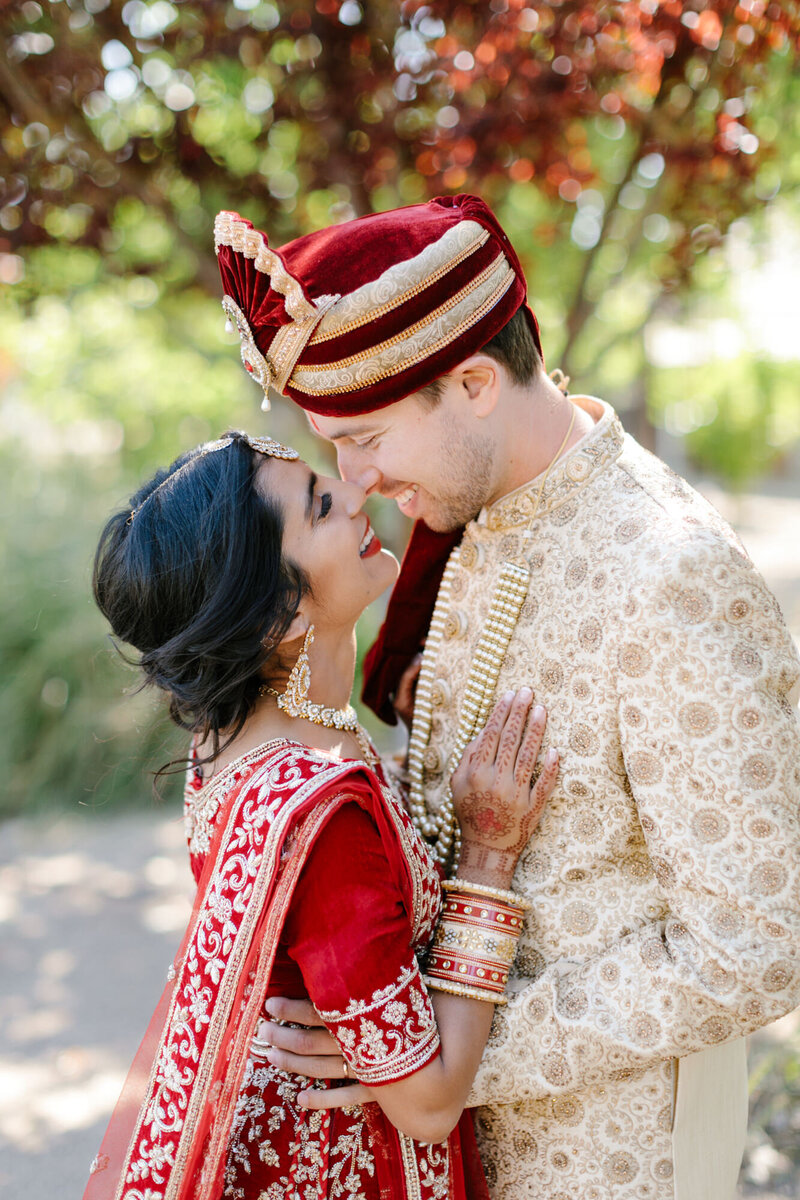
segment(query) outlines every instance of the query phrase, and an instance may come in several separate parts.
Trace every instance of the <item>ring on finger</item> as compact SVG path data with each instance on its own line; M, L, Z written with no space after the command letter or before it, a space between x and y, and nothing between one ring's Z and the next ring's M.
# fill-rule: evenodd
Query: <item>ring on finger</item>
M347 1060L343 1058L343 1077L347 1080L349 1077L349 1066Z

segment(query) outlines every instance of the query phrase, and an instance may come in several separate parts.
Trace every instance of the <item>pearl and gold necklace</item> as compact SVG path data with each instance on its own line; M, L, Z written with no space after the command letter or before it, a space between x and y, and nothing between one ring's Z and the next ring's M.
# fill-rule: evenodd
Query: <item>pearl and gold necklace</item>
M410 784L409 807L416 826L427 839L432 839L431 852L437 861L447 869L456 861L460 850L460 838L454 813L452 793L448 782L444 800L437 813L427 812L424 794L424 756L431 734L433 711L433 686L438 655L444 633L452 583L461 550L458 546L452 553L443 576L427 640L416 691L414 714L408 752L408 764ZM530 572L525 565L505 561L469 672L454 745L444 775L448 779L458 764L467 744L488 718L503 661L523 603L527 594Z
M314 724L341 731L353 733L357 740L364 759L369 765L374 765L376 758L367 735L360 723L355 709L350 705L340 708L328 707L305 700L288 712L286 693L280 693L269 685L261 689L261 694L269 694L276 697L278 707L293 718L304 719Z

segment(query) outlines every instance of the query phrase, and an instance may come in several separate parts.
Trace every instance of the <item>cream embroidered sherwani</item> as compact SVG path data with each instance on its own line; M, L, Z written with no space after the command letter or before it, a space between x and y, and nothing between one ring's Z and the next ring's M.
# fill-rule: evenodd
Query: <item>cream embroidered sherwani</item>
M498 690L530 684L549 713L547 740L563 754L559 783L515 876L514 886L532 902L510 986L515 995L497 1014L471 1098L492 1200L729 1200L735 1184L747 1117L743 1035L800 1003L800 739L795 708L799 663L778 607L727 525L691 488L628 437L608 405L582 399L597 422L593 431L552 468L533 521L539 480L501 500L466 528L452 587L444 640L435 652L434 719L426 756L425 793L432 811L440 805L465 682L503 561L526 562L531 572L529 591L499 677Z

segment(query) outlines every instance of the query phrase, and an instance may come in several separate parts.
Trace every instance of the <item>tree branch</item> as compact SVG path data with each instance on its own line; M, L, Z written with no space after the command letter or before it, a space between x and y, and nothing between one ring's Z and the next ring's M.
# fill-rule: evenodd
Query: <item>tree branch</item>
M580 373L587 378L593 376L609 353L633 339L642 335L647 326L656 314L664 298L663 291L657 290L643 317L633 328L622 330L603 344L602 348L592 361L581 368Z
M601 249L604 244L610 223L619 206L620 197L624 188L632 179L652 130L655 117L665 96L668 87L682 69L689 50L685 51L671 61L669 70L663 73L658 92L648 113L640 125L637 138L623 178L614 189L604 214L599 237L595 245L584 257L572 304L567 317L567 337L562 356L565 371L570 374L568 367L572 350L594 308L594 303L587 298L587 287L591 273Z

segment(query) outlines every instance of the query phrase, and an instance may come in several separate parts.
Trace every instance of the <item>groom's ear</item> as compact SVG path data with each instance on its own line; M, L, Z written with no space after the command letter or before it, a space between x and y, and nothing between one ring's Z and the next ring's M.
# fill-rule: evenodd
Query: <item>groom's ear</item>
M491 414L497 405L500 396L501 380L499 366L495 360L484 354L476 354L460 363L451 374L456 376L476 417L483 418Z

